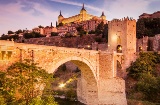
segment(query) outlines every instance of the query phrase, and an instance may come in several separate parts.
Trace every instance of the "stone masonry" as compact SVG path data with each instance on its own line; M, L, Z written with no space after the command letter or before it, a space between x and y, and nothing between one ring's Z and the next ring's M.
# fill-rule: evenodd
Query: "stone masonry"
M78 80L77 87L77 96L79 101L88 105L127 105L126 97L125 92L125 81L121 78L117 77L116 68L117 63L114 61L120 60L121 62L120 56L124 55L123 54L119 54L115 52L107 52L81 49L71 48L60 47L50 46L39 45L29 44L15 43L11 41L0 41L0 69L5 70L8 66L17 61L22 61L25 59L31 59L35 62L39 64L40 67L44 68L47 72L52 73L56 72L57 68L61 65L69 61L73 62L75 64L80 68L81 72L81 76Z

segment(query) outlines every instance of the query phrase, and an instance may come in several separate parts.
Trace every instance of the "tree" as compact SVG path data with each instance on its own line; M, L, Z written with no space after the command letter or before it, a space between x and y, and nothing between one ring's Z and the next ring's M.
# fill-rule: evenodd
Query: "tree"
M104 29L104 22L102 21L96 28L95 33L98 35L102 34Z
M107 41L108 43L108 24L105 24L104 27L102 35L102 38L105 38Z
M133 62L129 68L127 68L128 75L136 79L138 79L143 78L140 76L143 76L144 72L146 75L146 73L148 74L155 75L155 67L156 63L160 62L159 61L159 57L160 55L159 55L156 53L142 53L144 52L140 53L139 58L134 62Z
M149 74L143 74L143 78L138 81L136 85L136 90L142 93L143 95L144 93L144 98L147 100L157 102L155 101L160 102L160 97L159 99L160 95L160 89L159 91L160 85L160 80L159 82L160 78L160 77L156 77Z
M157 66L160 62L160 56L159 54L155 52L156 53L146 53L142 52L141 54L140 52L139 58L134 62L131 65L127 70L128 72L128 77L130 77L136 80L134 87L133 89L132 87L132 91L131 95L132 94L137 92L142 95L139 96L143 96L141 98L148 101L156 102L160 102L160 89L159 91L160 85L160 76L157 75L156 64ZM132 81L133 83L133 80Z
M15 40L19 39L19 36L17 35L10 35L12 36L6 35L4 35L0 37L1 40L5 40L9 39L10 40L14 39Z
M95 34L95 32L96 31L92 30L87 33L89 34Z
M58 33L56 32L51 32L51 36L58 36Z
M28 105L34 103L36 99L39 103L38 99L39 100L38 96L42 95L40 93L42 92L39 87L42 86L44 87L48 85L51 79L53 81L52 74L48 74L45 70L35 65L38 65L34 63L30 60L26 60L23 62L17 62L13 64L7 69L6 73L2 73L1 71L0 75L4 78L0 80L0 83L2 83L1 88L1 93L4 99L6 99L5 102L5 103L10 104L8 103L17 104L24 104ZM41 100L45 102L47 95L48 95L51 99L50 94L45 94L40 97ZM53 105L56 105L54 101ZM8 93L7 95L6 97L6 93ZM53 100L53 97L52 98Z
M57 27L65 25L62 23L62 22L58 24Z
M85 34L86 34L86 32L82 26L80 26L76 27L77 30L79 35L82 36Z
M141 18L143 19L138 19L137 23L136 24L137 28L136 26L137 30L136 28L137 34L136 32L137 38L142 38L143 36L147 36L152 37L156 35L156 34L160 34L160 26L159 28L160 24L160 18L152 18L154 19L150 18Z
M16 34L23 33L23 32L20 28L19 30L15 32Z
M45 28L43 26L39 25L38 27L41 28Z
M37 32L33 32L31 33L24 33L24 38L28 39L31 38L35 38L44 37L44 36Z
M9 30L8 33L9 34L14 34L14 32Z

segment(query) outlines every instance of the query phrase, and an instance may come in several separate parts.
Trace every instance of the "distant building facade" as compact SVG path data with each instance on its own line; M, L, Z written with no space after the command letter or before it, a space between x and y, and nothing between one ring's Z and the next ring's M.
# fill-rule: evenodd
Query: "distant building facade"
M138 19L145 18L160 18L160 11L156 11L158 12L154 12L153 14L144 13L138 17L140 18Z
M65 24L75 22L76 23L88 20L93 19L91 18L96 17L94 15L88 14L85 8L84 7L84 3L83 6L81 10L80 9L80 13L74 16L66 18L64 17L63 16L60 10L60 15L58 17L58 24L62 23ZM98 18L105 21L106 19L106 15L105 17L104 13L101 14L104 14L99 17L96 16Z
M51 36L51 32L57 32L57 28L52 26L52 24L51 22L51 26L41 27L37 27L32 29L33 32L36 32L42 34L42 35L46 35L46 37L47 37Z
M58 24L57 31L58 32L60 36L66 34L68 32L74 34L78 33L77 32L76 28L80 26L82 26L85 31L87 32L91 31L95 31L96 27L102 22L105 24L107 23L106 16L105 16L103 11L102 14L100 17L92 15L87 13L86 9L84 7L84 3L81 10L80 9L80 14L78 14L74 16L66 18L64 18L60 10L60 16L59 14L58 19L57 26ZM61 24L62 24L62 26L58 26Z
M77 30L75 26L67 25L63 26L61 26L57 27L57 31L59 34L57 35L61 36L65 36L65 34L69 33L73 35L74 37L77 33Z

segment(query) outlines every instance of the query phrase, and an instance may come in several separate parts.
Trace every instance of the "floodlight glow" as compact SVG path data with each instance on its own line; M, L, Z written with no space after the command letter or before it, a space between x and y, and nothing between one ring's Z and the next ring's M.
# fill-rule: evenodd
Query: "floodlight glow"
M58 86L61 88L62 88L66 85L63 83L62 83Z

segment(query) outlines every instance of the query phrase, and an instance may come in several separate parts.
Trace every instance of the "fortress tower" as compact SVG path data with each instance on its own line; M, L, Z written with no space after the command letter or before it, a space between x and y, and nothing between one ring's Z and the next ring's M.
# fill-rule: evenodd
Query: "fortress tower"
M58 24L61 23L64 18L62 14L61 15L61 11L60 10L60 15L58 17Z
M102 20L106 20L106 15L105 17L104 12L102 12L101 18Z
M84 7L84 3L83 6L80 12L80 17L82 17L82 20L80 21L83 21L87 19L87 12Z
M128 18L124 18L120 20L119 19L115 19L111 21L108 22L108 26L109 30L108 35L108 47L109 45L108 50L111 51L116 51L122 53L126 53L131 52L135 53L136 51L136 20L134 19L130 19L127 17Z
M128 68L133 60L134 62L136 58L136 20L134 19L129 19L128 17L120 20L119 19L115 19L109 22L108 23L108 50L111 52L115 51L116 52L121 55L121 59L123 59L119 62L118 60L117 63L118 64L120 64L120 69L119 69L117 64L117 68L117 74L118 72L117 76L126 78L125 77L126 75L126 68Z

